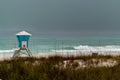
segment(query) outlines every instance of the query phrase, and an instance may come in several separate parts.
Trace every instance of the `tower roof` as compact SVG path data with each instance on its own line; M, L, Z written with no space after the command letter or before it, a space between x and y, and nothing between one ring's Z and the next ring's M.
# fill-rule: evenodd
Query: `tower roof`
M22 31L16 34L17 35L26 35L30 36L33 35L25 31Z

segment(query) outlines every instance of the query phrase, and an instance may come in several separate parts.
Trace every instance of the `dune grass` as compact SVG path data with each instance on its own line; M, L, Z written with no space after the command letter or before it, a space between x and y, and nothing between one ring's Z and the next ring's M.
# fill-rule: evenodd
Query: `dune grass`
M46 58L20 58L9 60L0 61L0 79L5 80L120 80L120 56L115 57L111 56L104 56L101 55L97 56L79 56L73 57L75 56L65 57L57 56L53 56ZM85 60L94 59L92 58L97 59L102 59L100 58L107 59L113 59L117 60L119 64L113 67L99 67L93 68L95 67L88 68L74 69L69 68L63 69L62 69L55 67L55 64L57 64L62 61L67 60L73 60L80 59Z

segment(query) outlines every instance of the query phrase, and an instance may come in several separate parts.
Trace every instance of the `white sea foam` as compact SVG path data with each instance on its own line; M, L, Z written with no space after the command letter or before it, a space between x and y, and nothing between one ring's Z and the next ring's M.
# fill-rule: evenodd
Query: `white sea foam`
M14 52L14 50L0 50L0 53L7 53Z
M99 53L103 54L101 53L106 54L111 54L120 53L120 46L111 45L107 46L94 46L82 45L78 45L80 46L76 46L75 45L74 50L52 50L53 52L60 53L77 53L75 54L80 53L88 54L91 53Z
M80 46L73 47L77 50L81 50L80 51L84 50L85 51L96 52L100 53L101 52L106 52L104 53L109 52L120 52L120 46L116 46L112 45L108 46L84 46L80 45Z

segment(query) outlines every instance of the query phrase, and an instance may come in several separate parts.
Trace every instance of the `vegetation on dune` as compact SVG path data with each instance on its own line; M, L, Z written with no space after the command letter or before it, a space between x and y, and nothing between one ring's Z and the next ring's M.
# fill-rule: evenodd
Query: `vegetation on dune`
M9 60L5 60L0 62L0 79L5 80L119 80L120 78L119 76L120 72L120 56L115 57L109 56L105 56L99 55L101 56L88 56L66 57L56 56L52 56L48 58L20 58ZM118 61L118 64L112 67L99 67L81 68L77 69L77 70L73 68L67 67L69 68L61 68L54 66L57 64L65 60L76 60L81 59L85 61L93 58L96 59L113 59ZM75 63L74 67L77 66ZM90 62L89 64L91 64Z

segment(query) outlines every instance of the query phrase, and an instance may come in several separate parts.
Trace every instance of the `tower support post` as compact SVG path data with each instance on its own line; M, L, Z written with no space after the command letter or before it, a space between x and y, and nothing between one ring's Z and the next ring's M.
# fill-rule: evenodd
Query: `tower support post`
M26 48L20 48L17 50L15 50L13 57L13 58L18 57L19 57L23 54L27 55L28 57L32 57L32 53L31 53L30 49ZM22 51L26 51L26 53L22 53Z

